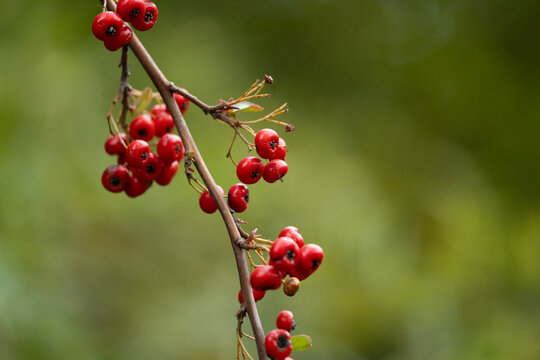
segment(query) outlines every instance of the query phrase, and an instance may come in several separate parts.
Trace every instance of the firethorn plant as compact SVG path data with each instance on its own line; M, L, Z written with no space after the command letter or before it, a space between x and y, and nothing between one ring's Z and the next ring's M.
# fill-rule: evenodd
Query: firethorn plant
M264 238L256 228L247 233L241 226L247 223L235 215L248 209L251 194L248 186L262 179L269 183L282 182L288 170L286 159L287 145L275 129L265 128L255 131L252 126L268 123L284 128L285 132L292 132L295 126L274 119L288 112L287 103L260 118L249 121L238 121L237 114L243 111L262 111L262 106L251 102L271 95L261 92L265 86L273 84L273 78L265 74L263 81L256 80L240 97L222 101L213 106L207 105L185 89L176 86L165 77L132 30L147 31L154 27L158 18L158 9L151 0L102 0L103 11L94 18L92 31L96 38L104 42L105 48L112 52L122 48L120 88L106 116L110 136L105 141L105 153L116 157L115 163L106 167L101 178L103 187L113 193L123 192L130 197L138 197L147 191L155 181L160 186L169 185L182 166L188 183L199 195L199 205L202 211L209 214L219 211L227 229L237 264L240 286L238 297L240 308L236 315L237 320L236 333L237 350L236 359L253 359L243 343L244 337L255 341L259 359L292 360L289 356L293 350L305 350L311 346L311 339L306 335L290 336L296 325L290 311L282 311L276 318L276 329L264 334L255 302L263 299L267 291L279 289L283 285L284 295L294 296L300 287L300 283L316 271L322 262L324 254L322 248L315 244L306 244L298 229L293 226L285 226L274 241ZM219 122L229 126L233 131L232 141L226 154L234 167L238 182L229 188L226 196L223 188L215 183L192 137L183 115L191 103ZM129 86L128 55L130 49L146 71L158 92L154 92L149 88L138 90ZM249 154L254 149L258 157L252 154L237 162L232 157L231 150L239 138ZM241 327L246 316L250 319L253 336L246 334ZM119 102L122 106L116 120L114 113Z

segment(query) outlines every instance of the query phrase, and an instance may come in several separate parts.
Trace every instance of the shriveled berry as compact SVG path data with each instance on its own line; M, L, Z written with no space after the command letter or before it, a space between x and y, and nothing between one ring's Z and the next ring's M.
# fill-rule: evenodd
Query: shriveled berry
M123 20L127 22L131 22L143 16L144 16L145 5L144 0L119 0L117 5L116 12L121 16Z
M302 236L299 232L297 227L292 226L287 226L280 232L279 237L288 237L292 239L297 243L300 248L304 246L304 240Z
M129 166L133 168L141 168L147 163L150 152L150 148L147 142L143 140L135 140L129 144L126 150L126 160Z
M294 316L292 312L287 310L284 310L279 313L276 319L276 325L278 329L282 329L287 331L289 332L295 329L296 325L296 324L294 320Z
M133 168L132 171L133 175L138 179L144 182L150 183L159 177L161 173L162 169L162 164L160 160L158 155L150 152L148 158L143 167L139 168Z
M110 192L117 193L122 191L128 186L130 176L127 168L121 165L109 165L105 170L102 175L101 181L103 186Z
M280 237L275 240L271 247L270 252L270 264L275 268L282 278L286 276L291 270L295 265L295 261L298 256L299 248L297 244L293 239L286 237Z
M133 120L129 126L129 130L130 134L133 139L138 139L148 141L154 137L156 129L154 123L149 115L144 114L137 117Z
M134 198L139 196L143 194L150 187L149 183L140 180L136 177L131 175L130 180L128 185L125 189L125 193L130 197Z
M144 10L143 15L138 17L131 22L134 28L140 31L145 31L151 29L155 24L157 20L158 15L158 11L156 6L153 2L149 1L145 1L145 6Z
M255 143L257 152L260 157L264 159L270 159L274 158L276 152L278 147L279 141L279 137L276 131L269 129L263 129L256 133L255 139Z
M265 339L265 346L267 353L272 359L277 360L283 360L288 357L292 351L292 344L290 339L290 335L288 331L281 329L274 329L268 333Z
M278 159L285 160L287 150L286 146L286 142L281 138L279 138L278 148L277 149L272 160L274 159Z
M253 296L255 301L258 301L262 299L265 295L265 291L259 291L252 289ZM238 300L241 305L243 302L243 298L241 289L238 294Z
M218 207L214 200L210 194L206 189L201 195L199 200L199 204L202 210L205 212L210 214L215 212L218 208ZM219 185L218 188L222 196L224 194L223 190Z
M178 161L174 161L174 162L166 164L162 164L162 169L160 175L155 180L158 184L164 186L169 184L172 180L177 172L179 168L179 163Z
M123 144L121 140L121 139L127 144L126 134L124 133L119 133L121 134L114 135L110 135L107 139L105 143L105 151L110 155L117 155L124 154L126 149Z
M278 159L274 159L276 160L272 160L265 166L263 176L264 180L270 183L273 183L283 178L286 174L288 170L288 166L285 161Z
M186 112L188 108L190 103L189 99L188 99L181 95L176 93L173 94L173 95L176 102L182 114L183 114Z
M264 170L264 164L259 158L252 156L243 159L239 162L236 171L238 179L245 184L252 184L257 182L262 177Z
M279 288L281 285L281 277L276 270L272 266L268 265L263 265L256 268L252 273L250 277L250 283L253 289L260 291L274 290Z
M157 145L157 152L161 159L164 163L168 163L176 161L180 161L184 157L184 153L185 149L181 139L178 135L172 134L164 134L161 138Z
M291 278L287 279L284 285L283 290L286 295L291 297L295 295L299 289L300 285L300 281L298 278L294 277L289 277Z
M249 189L245 184L239 183L234 185L229 189L228 194L228 204L231 209L238 213L240 213L246 210L249 202Z
M114 36L122 30L123 24L122 18L115 12L110 11L106 11L99 14L95 17L92 26L92 32L98 39L103 41Z
M172 117L167 111L163 111L163 112L158 113L154 119L155 127L155 135L159 137L161 137L167 133L169 133L173 131L175 125Z

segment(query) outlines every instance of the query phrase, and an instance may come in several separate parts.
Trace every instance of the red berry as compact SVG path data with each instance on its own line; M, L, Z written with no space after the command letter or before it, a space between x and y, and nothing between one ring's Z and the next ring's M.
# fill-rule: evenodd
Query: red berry
M166 105L164 104L157 104L151 109L151 113L154 117L156 116L160 113L162 112L166 112L168 111Z
M215 212L218 208L218 207L214 200L210 194L206 189L201 195L199 200L199 204L202 210L205 212L210 214ZM219 186L218 185L219 192L220 190L221 195L223 195L223 189Z
M263 265L256 268L252 273L250 277L250 283L253 289L260 291L274 290L279 288L281 285L281 277L276 270L272 266L268 265Z
M190 100L181 95L176 93L173 94L173 95L182 114L184 114L187 110L189 106Z
M286 174L288 170L288 166L285 161L278 159L274 159L276 160L272 160L265 166L263 176L264 180L270 183L273 183L283 178Z
M314 271L316 271L322 262L324 255L324 253L321 247L315 244L308 244L301 248L298 254L298 258L295 263L295 267L291 271L291 276L297 277L299 280L303 280L310 276Z
M265 292L263 291L259 291L252 289L253 297L254 295L254 300L257 301L261 300L265 295ZM241 289L238 294L238 300L241 305L243 302L243 298Z
M279 138L279 140L278 147L272 160L274 159L278 159L285 160L287 150L285 141L281 138Z
M116 155L116 154L120 155L125 153L125 148L121 140L119 139L121 139L127 144L126 136L123 132L118 135L110 135L107 139L105 143L105 151L110 155Z
M107 11L101 13L96 16L93 22L92 27L92 32L98 39L103 41L114 36L121 31L123 26L123 22L121 18L117 13L111 11Z
M137 117L133 120L129 126L129 130L130 134L133 139L139 139L147 141L151 140L154 137L156 129L154 123L149 115L144 114Z
M264 169L264 165L262 161L257 157L251 156L252 157L247 157L241 160L238 165L236 171L238 179L245 184L253 184L257 182L262 177Z
M102 175L101 181L103 186L109 191L115 193L123 191L126 187L128 185L130 176L127 168L121 165L109 165L105 170Z
M255 139L255 143L257 152L260 157L264 159L272 159L275 155L279 142L279 138L278 133L271 129L263 129L256 133Z
M295 265L295 261L298 256L299 248L297 244L293 239L286 237L280 237L275 240L270 250L270 265L272 265L281 276L282 278L286 276L291 270Z
M157 179L155 180L158 184L163 186L167 185L171 182L179 168L179 164L177 160L173 162L168 164L162 164L162 168L161 173Z
M131 41L133 37L133 33L131 28L124 24L119 33L112 37L105 40L104 44L107 49L111 51L116 51Z
M126 157L125 152L121 154L118 154L117 163L119 165L126 165L127 161L126 162Z
M285 310L279 313L276 319L276 325L278 329L282 329L287 331L289 332L295 329L296 325L293 314L291 311Z
M302 236L298 231L298 228L297 228L293 226L287 226L280 232L279 237L288 237L294 240L300 248L304 246L304 240Z
M143 16L144 16L145 5L144 0L119 0L117 6L116 11L121 17L125 21L130 22Z
M292 344L290 339L290 335L288 331L281 329L274 329L268 333L265 339L265 347L268 354L272 359L277 360L283 360L288 357L292 351Z
M164 134L161 138L157 145L157 152L161 159L164 163L168 163L176 161L183 159L185 150L181 139L178 135L172 134Z
M125 188L125 192L128 196L133 198L141 195L150 187L149 183L142 181L138 179L134 176L131 176L130 179L128 186Z
M245 184L239 183L234 185L229 189L228 196L228 204L231 209L238 213L240 213L246 210L248 205L249 199L249 189Z
M144 182L150 183L160 176L162 168L162 164L160 160L158 155L150 152L148 158L143 167L139 168L133 168L132 171L133 175L138 179Z
M142 140L135 140L131 142L126 150L126 160L129 166L135 168L142 168L148 160L150 152L150 148L147 142Z
M134 28L140 31L145 31L151 29L155 24L157 20L158 15L158 11L156 6L153 2L149 1L145 1L145 6L143 16L140 16L132 20L132 24Z
M167 112L166 111L158 113L154 119L155 127L155 135L161 138L164 134L169 133L173 130L175 125L172 116Z

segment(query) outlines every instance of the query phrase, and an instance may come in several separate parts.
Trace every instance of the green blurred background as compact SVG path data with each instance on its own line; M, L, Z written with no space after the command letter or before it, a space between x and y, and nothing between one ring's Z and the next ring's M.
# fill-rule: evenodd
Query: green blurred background
M240 94L253 80L269 73L276 79L272 98L261 103L269 111L287 100L291 111L283 120L296 124L296 132L285 134L290 171L284 183L253 185L250 208L242 217L268 237L274 237L286 225L297 225L307 241L323 245L326 257L316 275L305 281L296 297L287 299L280 291L267 294L259 309L266 332L273 327L276 313L284 308L294 311L299 332L312 335L314 348L292 355L296 359L444 360L449 359L540 359L540 168L539 164L540 112L540 2L529 0L349 0L189 0L156 2L161 13L156 28L139 36L169 79L210 103ZM99 183L102 170L114 161L102 151L107 132L105 115L119 85L118 53L110 53L91 35L90 23L100 9L96 1L3 1L0 31L0 359L230 359L234 358L238 281L230 245L220 218L200 212L195 194L181 176L166 188L155 186L137 200L106 192ZM185 117L217 182L226 188L236 182L232 165L224 158L232 133L191 106ZM140 89L150 84L142 69L131 59L131 83Z

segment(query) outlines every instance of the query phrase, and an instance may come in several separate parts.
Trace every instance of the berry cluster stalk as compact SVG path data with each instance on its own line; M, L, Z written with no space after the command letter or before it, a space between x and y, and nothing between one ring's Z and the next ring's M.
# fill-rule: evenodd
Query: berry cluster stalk
M266 359L266 352L264 342L265 337L259 317L252 291L248 266L243 250L238 245L243 240L227 204L221 195L216 184L208 170L175 100L171 92L171 84L158 67L137 37L133 34L133 39L127 44L131 49L151 79L161 96L174 120L175 125L188 153L193 153L192 159L204 183L217 205L227 229L235 257L243 298L257 345L258 355L260 360ZM107 9L114 12L116 8L115 0L107 0Z

